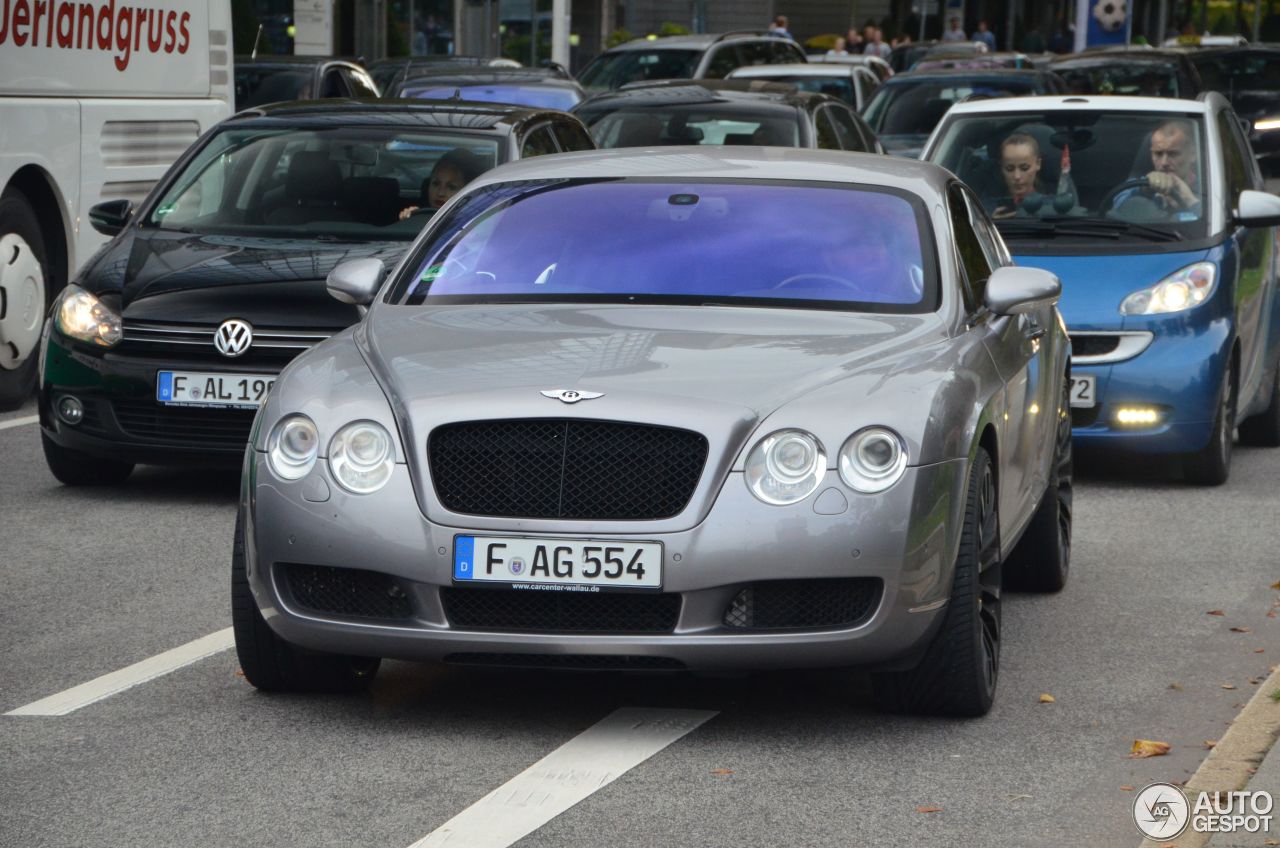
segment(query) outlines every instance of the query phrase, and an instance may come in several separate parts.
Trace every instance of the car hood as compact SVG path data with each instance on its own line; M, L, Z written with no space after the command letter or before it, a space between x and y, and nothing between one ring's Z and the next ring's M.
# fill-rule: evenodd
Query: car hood
M1192 263L1211 258L1211 250L1169 253L1079 255L1018 255L1016 242L1010 242L1009 246L1017 264L1045 269L1058 276L1063 286L1058 308L1069 328L1077 330L1120 329L1123 321L1118 307L1127 295L1139 289L1153 285L1174 272Z
M544 390L590 390L649 404L673 403L733 406L761 417L791 399L870 367L883 367L897 355L946 338L942 322L936 315L886 315L715 306L565 305L513 305L381 307L366 324L366 349L374 368L391 396L406 404L464 404L466 396L521 398L517 406L543 414L558 407L539 394Z
M195 322L224 319L232 312L251 320L267 315L275 326L347 326L358 316L353 307L336 302L327 294L324 281L332 267L346 260L373 256L391 266L408 247L408 242L331 243L299 239L270 239L181 233L130 228L107 245L79 274L79 284L98 295L118 295L123 315L132 320Z

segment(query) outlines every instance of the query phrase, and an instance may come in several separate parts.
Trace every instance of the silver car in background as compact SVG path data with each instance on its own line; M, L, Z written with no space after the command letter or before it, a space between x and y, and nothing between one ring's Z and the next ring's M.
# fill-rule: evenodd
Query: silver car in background
M877 699L886 709L953 715L983 715L992 703L998 671L1002 588L1007 582L1052 592L1066 582L1072 525L1067 338L1055 305L1061 286L1048 272L1017 267L969 190L937 166L870 155L745 147L600 151L503 166L479 177L440 211L390 276L376 259L350 262L329 275L330 293L368 309L362 323L301 355L283 372L259 414L247 453L233 567L234 625L240 662L249 681L264 690L351 689L366 683L383 657L478 665L661 670L863 666L875 672Z

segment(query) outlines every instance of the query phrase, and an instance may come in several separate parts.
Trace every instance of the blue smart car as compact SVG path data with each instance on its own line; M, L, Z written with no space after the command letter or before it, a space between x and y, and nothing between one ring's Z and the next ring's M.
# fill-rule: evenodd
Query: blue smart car
M1038 97L963 103L952 108L927 143L922 158L946 166L972 187L1018 263L1050 269L1063 280L1061 310L1073 341L1072 414L1075 444L1179 456L1187 479L1212 486L1227 480L1236 426L1244 443L1280 446L1280 305L1275 296L1280 198L1266 193L1241 123L1224 97L1212 92L1195 100L1117 97ZM1028 328L1030 344L1038 329Z

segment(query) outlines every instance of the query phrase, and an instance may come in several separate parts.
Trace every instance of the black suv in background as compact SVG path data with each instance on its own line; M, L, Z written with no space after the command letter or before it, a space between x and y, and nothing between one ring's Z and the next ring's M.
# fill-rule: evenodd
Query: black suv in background
M1254 152L1265 174L1270 178L1280 174L1280 47L1272 45L1251 45L1246 47L1202 48L1187 51L1187 58L1195 67L1205 86L1226 96L1238 116L1249 123L1249 137Z
M251 109L221 123L181 157L135 212L127 200L101 203L90 212L94 229L115 237L80 271L55 302L41 345L39 411L45 457L54 476L67 485L120 482L139 464L237 464L242 456L255 413L281 369L296 355L358 321L358 309L327 294L326 277L334 266L347 259L374 258L392 266L433 213L469 180L500 163L542 154L595 148L581 121L564 112L472 103L314 101ZM314 374L318 391L343 375Z
M735 68L752 65L801 63L807 61L803 50L793 41L758 31L737 31L720 34L673 36L651 40L637 39L604 52L591 61L578 75L578 82L590 93L616 89L628 83L670 79L724 78Z
M305 56L274 56L257 58L236 56L234 72L234 107L236 111L277 102L318 99L349 98L373 98L380 96L380 90L366 70L354 60L331 57Z

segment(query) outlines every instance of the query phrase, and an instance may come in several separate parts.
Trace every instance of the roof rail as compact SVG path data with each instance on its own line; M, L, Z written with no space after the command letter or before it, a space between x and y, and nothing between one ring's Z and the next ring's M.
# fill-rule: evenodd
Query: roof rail
M733 30L719 34L712 42L715 43L731 37L746 36L769 36L770 32L766 30L750 29L743 29L741 30Z

